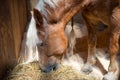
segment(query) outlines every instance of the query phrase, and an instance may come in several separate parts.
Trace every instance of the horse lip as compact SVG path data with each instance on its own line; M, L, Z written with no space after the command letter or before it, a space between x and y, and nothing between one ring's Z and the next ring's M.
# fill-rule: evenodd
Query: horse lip
M45 73L49 73L53 70L43 70L41 71Z

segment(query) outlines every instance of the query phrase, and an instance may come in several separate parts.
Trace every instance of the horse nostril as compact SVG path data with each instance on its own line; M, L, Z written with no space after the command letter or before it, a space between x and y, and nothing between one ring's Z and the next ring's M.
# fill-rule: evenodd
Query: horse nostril
M47 73L45 70L42 70L42 72Z
M57 70L59 66L56 64L53 68L54 72L55 71Z
M53 70L56 71L58 69L55 65L55 67L53 67Z

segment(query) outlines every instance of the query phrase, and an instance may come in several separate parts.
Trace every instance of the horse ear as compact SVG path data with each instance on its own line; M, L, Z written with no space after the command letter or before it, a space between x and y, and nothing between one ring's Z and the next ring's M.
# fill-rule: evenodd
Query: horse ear
M33 15L37 26L42 26L43 24L43 17L41 13L36 9L34 7L33 11Z
M44 34L45 30L43 26L43 17L41 13L36 9L34 8L32 13L35 20L37 31L38 29L37 35L38 33L38 36L41 40L44 39Z

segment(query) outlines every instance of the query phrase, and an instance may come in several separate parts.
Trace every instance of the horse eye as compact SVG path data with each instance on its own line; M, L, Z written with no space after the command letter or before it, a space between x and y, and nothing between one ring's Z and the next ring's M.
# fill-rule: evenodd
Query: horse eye
M41 42L40 46L44 46L43 42L42 44Z

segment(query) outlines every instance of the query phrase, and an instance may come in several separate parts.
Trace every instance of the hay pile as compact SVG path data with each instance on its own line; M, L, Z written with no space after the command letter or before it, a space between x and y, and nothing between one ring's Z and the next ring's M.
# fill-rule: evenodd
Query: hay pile
M62 66L56 71L52 71L52 72L47 74L42 72L40 71L42 70L39 70L38 62L32 62L28 64L18 64L11 73L7 79L8 80L97 80L93 77L91 77L84 74L82 74L78 71L73 69L72 67L68 66Z

